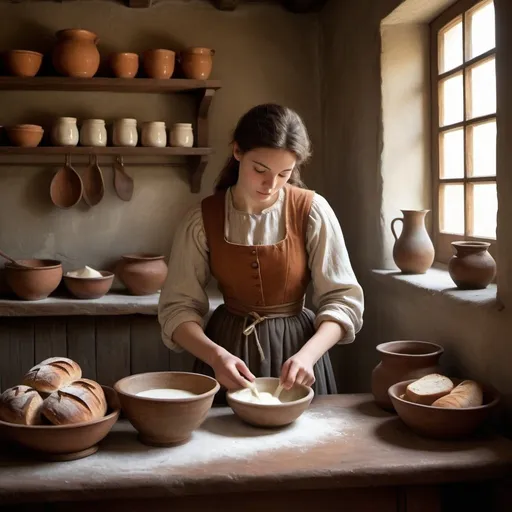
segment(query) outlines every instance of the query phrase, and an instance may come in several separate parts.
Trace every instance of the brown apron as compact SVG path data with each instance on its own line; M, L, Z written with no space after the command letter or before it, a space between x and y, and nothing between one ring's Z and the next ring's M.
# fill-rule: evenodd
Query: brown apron
M311 278L306 247L306 231L314 192L287 185L285 189L285 238L274 245L238 245L225 240L225 192L217 193L202 200L202 215L208 246L211 273L217 281L225 303L217 308L207 325L205 332L208 337L242 359L257 377L271 376L279 378L282 366L287 359L298 352L315 332L313 313L304 307L304 297ZM325 354L314 367L316 381L313 387L318 395L336 393L336 386L329 355ZM195 371L214 376L213 369L198 359L195 365Z

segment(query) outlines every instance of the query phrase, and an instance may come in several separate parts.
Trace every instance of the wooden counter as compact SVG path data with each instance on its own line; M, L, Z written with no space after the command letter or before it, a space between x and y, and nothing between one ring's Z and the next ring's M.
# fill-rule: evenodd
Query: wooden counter
M78 461L59 463L36 462L6 447L0 455L0 504L31 502L55 502L51 510L68 510L71 501L101 500L96 503L74 503L71 510L160 510L172 505L172 510L254 510L263 506L265 512L287 505L299 503L297 510L304 510L309 500L327 510L394 510L439 510L438 484L503 478L512 471L512 441L490 433L468 440L456 442L440 442L417 437L395 416L382 411L374 405L370 394L319 396L307 412L293 425L279 430L257 429L241 423L228 408L215 408L188 444L171 448L151 448L138 443L135 430L124 420L119 422L94 455ZM356 508L339 508L340 499Z

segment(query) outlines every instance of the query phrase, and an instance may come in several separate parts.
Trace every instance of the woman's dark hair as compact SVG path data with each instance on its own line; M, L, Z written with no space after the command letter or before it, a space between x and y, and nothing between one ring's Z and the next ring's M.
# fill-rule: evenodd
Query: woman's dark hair
M298 114L289 108L275 104L263 104L254 107L241 117L233 133L232 143L236 143L242 153L258 148L267 148L288 150L296 156L297 162L289 180L290 184L301 187L305 187L300 178L300 167L310 156L310 140L304 123ZM215 186L216 191L225 190L237 183L239 172L239 163L233 155L231 155L218 177Z

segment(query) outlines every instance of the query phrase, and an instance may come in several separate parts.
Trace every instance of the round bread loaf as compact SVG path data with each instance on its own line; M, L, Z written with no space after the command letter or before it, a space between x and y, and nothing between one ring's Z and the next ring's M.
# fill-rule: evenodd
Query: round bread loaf
M42 393L52 393L76 380L81 378L82 374L80 366L72 360L64 357L53 357L43 361L29 370L23 379L23 384L29 386Z
M36 390L30 387L22 385L18 385L4 391L0 396L0 420L7 422L24 425L36 425L42 423L41 411L41 407L43 403L43 399Z
M89 421L103 417L107 410L107 403L103 390L99 384L94 381L87 379L79 379L51 394L44 401L41 410L42 415L53 424L58 425L72 424Z

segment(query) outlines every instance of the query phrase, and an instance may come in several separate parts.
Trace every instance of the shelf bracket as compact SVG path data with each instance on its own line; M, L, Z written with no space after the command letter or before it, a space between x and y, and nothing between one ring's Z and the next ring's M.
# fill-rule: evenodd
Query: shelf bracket
M202 178L209 159L208 155L198 156L190 157L189 175L190 187L192 193L199 193L200 191Z
M209 130L208 129L208 115L210 106L216 89L206 88L201 94L198 108L197 123L197 131L196 138L198 147L208 147Z

